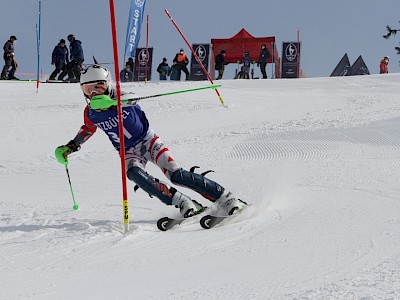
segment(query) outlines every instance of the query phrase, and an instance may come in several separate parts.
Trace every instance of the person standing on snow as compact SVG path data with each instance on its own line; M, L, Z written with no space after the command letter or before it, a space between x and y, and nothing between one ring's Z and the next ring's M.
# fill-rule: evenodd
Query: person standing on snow
M199 174L185 170L174 160L172 154L156 133L149 126L149 122L144 112L138 104L132 101L129 105L123 105L124 133L126 160L127 177L150 195L156 197L167 205L173 205L180 209L180 213L185 219L203 211L204 207L199 203L171 186L153 177L145 171L145 166L149 161L158 166L166 177L174 184L191 189L199 193L205 198L220 205L230 214L245 207L246 203L237 198L230 192L217 183ZM89 67L81 74L80 83L85 98L88 104L84 111L84 124L74 138L66 144L56 148L55 155L59 163L67 164L68 155L79 150L82 144L88 140L99 128L105 132L116 150L120 150L117 107L115 103L116 91L112 86L111 73L101 65L94 65ZM90 105L96 103L105 103L101 101L107 101L104 109L92 109ZM121 99L133 99L135 95L122 93Z
M52 60L51 64L55 66L55 70L52 73L49 78L49 80L55 80L56 76L58 75L60 71L64 71L68 63L68 59L69 53L68 49L66 46L65 41L64 39L60 39L60 41L57 46L56 45L52 53ZM57 80L63 80L63 77L61 77L61 73Z
M73 34L69 34L71 35L68 35L68 40L70 43L69 47L70 51L70 61L67 65L66 72L67 70L68 77L65 81L75 82L79 82L80 78L80 73L82 69L82 64L84 60L84 56L83 51L81 44L81 41L77 40ZM65 70L61 75L63 79L65 75Z
M388 72L388 68L389 58L390 57L386 56L380 61L380 74L387 74Z
M177 80L181 80L181 74L182 70L184 72L186 76L186 80L189 80L189 72L187 68L189 61L185 53L183 48L181 48L179 54L178 52L173 60L173 62L176 62L177 68Z
M167 62L167 58L163 58L163 61L159 64L157 68L157 72L159 73L159 79L162 80L167 80L167 76L169 76L170 72L170 68Z
M241 77L239 78L245 79L249 79L250 77L249 72L250 74L250 69L252 61L251 56L250 58L249 52L246 51L244 54L243 61L242 60L243 65L241 69Z
M1 73L1 80L7 80L5 79L15 80L19 80L14 75L16 71L17 67L16 60L15 62L14 55L14 44L17 39L14 35L10 37L10 39L4 44L3 48L4 52L3 56L5 63L5 64ZM6 77L6 75L10 67L12 68L9 72L8 77Z
M261 50L258 61L257 66L259 66L263 77L263 79L267 79L266 68L268 62L269 56L270 58L270 53L265 44L262 44L261 49Z
M224 64L226 52L225 50L221 50L220 54L217 55L215 59L215 68L218 72L218 77L215 79L218 80L222 79L223 76L225 63Z

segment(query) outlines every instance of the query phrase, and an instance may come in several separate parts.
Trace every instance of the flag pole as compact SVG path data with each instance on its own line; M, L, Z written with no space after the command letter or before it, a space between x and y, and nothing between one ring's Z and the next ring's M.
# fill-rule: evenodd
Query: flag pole
M38 91L40 80L40 42L41 24L41 0L39 0L38 22L37 26L36 24L37 38L37 55L38 53L37 62L37 77L36 88L37 88L36 92L38 93Z
M165 11L168 16L173 24L184 40L191 51L193 55L203 70L211 84L214 85L214 84L210 75L198 57L186 38L183 33L178 26L168 11L168 10L165 9ZM223 100L217 88L214 89L217 94L222 105L225 107L224 101Z
M114 59L114 66L116 82L117 104L118 119L120 143L120 149L121 171L122 182L123 200L124 229L124 233L129 232L129 211L127 189L126 171L125 156L124 133L122 113L121 93L119 68L118 47L116 29L116 22L115 15L114 0L109 0L110 10L111 24L113 45Z
M300 78L300 31L298 27L297 30L297 78Z
M149 15L147 15L146 22L146 53L145 76L145 83L147 83L148 65L149 54L148 49L148 41L149 25Z

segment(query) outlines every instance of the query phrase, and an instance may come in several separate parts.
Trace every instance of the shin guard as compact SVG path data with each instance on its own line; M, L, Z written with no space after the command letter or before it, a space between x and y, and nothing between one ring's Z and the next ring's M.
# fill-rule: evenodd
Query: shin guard
M173 188L153 177L140 167L135 166L130 168L129 168L127 172L127 176L130 180L134 182L142 189L150 195L158 198L164 203L168 205L172 205L172 198L176 190Z
M219 198L223 194L224 188L217 183L203 176L203 175L192 172L187 171L181 168L171 174L171 182L177 185L189 188L199 193L204 197L209 200L214 201Z

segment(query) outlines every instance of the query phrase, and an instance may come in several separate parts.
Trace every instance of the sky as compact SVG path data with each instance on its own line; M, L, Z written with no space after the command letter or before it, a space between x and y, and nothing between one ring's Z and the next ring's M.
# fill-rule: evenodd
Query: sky
M129 232L123 233L123 219L120 158L105 134L99 130L68 158L68 168L78 210L74 211L66 170L54 157L55 148L66 143L76 135L83 122L85 103L79 84L42 83L37 94L35 82L0 81L0 257L1 299L47 300L94 299L187 300L243 300L400 299L400 84L400 73L380 75L290 80L221 80L219 91L227 107L222 106L212 89L144 100L140 104L155 131L171 152L176 162L186 169L198 165L196 172L214 171L205 175L251 205L239 215L210 230L201 229L198 216L167 232L158 231L156 221L165 216L178 217L178 208L165 205L155 197L151 198L141 189L134 192L134 182L127 181L130 219ZM207 82L169 82L122 83L123 90L149 95L205 86ZM214 210L212 203L189 189L174 186L180 191ZM163 182L170 183L160 170L149 162L145 170Z
M153 74L163 57L167 57L170 62L182 46L188 54L190 51L163 10L168 10L183 32L190 43L210 43L211 38L230 38L243 28L256 37L275 36L280 54L283 41L297 41L297 30L299 29L302 46L301 68L306 77L328 77L346 52L352 64L361 54L372 75L379 72L379 63L383 56L390 55L389 72L399 72L398 57L394 48L400 41L399 35L386 40L381 37L386 33L386 24L396 28L400 28L400 2L396 0L377 1L373 0L353 0L319 1L313 0L266 1L262 0L242 1L223 0L215 1L206 0L202 1L173 0L171 1L147 0L145 14L149 16L149 46L154 48ZM66 1L52 0L42 0L41 38L41 60L40 64L43 74L50 74L54 68L51 64L51 53L58 41L71 33L81 40L87 63L92 63L92 55L100 62L109 63L113 62L113 55L110 25L109 1L105 0ZM38 21L38 1L30 0L2 1L2 17L0 21L0 42L5 43L10 35L16 35L18 39L15 49L15 56L20 68L18 72L36 74L37 63L36 25ZM130 0L119 0L115 1L120 67L124 65L124 50ZM237 65L228 65L224 78L233 78ZM143 23L139 47L146 47L146 27ZM270 64L267 68L268 75L273 71ZM255 76L261 76L260 71L256 67Z

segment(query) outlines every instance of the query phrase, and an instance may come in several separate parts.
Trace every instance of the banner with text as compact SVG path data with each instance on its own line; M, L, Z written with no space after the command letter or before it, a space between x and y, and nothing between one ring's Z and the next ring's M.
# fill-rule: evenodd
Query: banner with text
M281 78L299 78L299 76L298 72L300 69L300 49L301 43L293 42L283 42L282 53L282 67Z
M144 80L150 81L151 79L152 62L153 54L153 48L148 48L146 52L146 48L137 48L136 51L135 61L134 72L134 81L146 81ZM146 72L146 62L147 64L147 75Z
M207 71L208 71L209 61L210 44L192 44L192 47L197 56ZM192 52L192 55L190 63L190 75L189 79L194 81L207 80L209 80L207 76L204 72L201 66L197 61Z
M142 23L145 5L145 0L132 0L131 3L128 22L125 50L125 56L134 57L135 53L135 49L136 49L139 42L140 36L141 25Z

